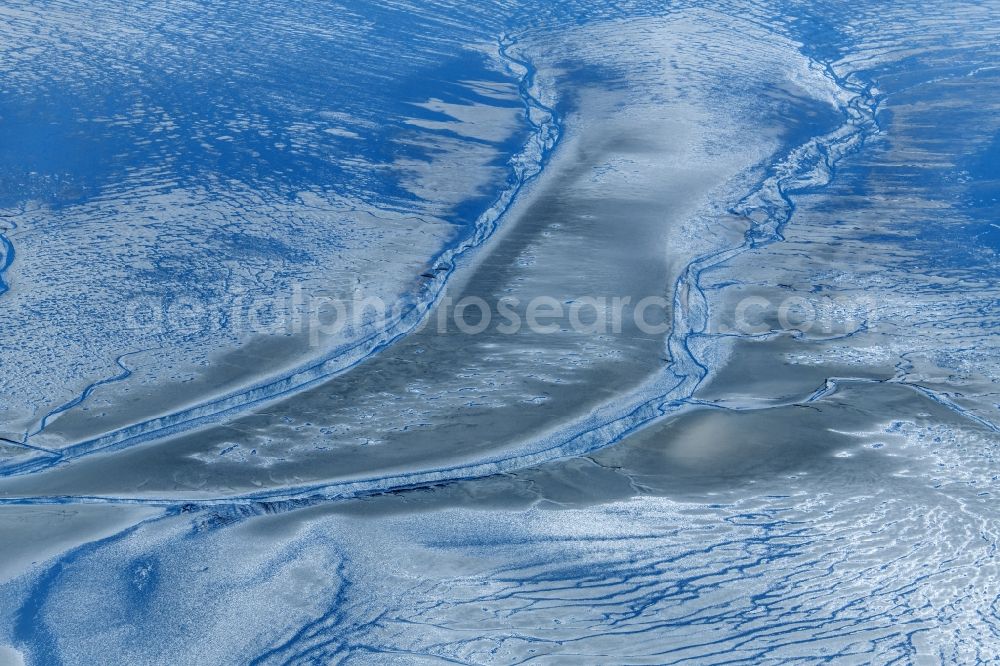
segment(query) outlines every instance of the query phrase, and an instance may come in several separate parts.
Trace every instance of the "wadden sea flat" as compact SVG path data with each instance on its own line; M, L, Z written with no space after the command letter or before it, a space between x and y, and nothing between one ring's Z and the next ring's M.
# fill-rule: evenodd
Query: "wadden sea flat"
M988 3L765 2L261 3L17 3L0 8L0 378L0 664L992 663L1000 659L997 481L1000 471L1000 13Z

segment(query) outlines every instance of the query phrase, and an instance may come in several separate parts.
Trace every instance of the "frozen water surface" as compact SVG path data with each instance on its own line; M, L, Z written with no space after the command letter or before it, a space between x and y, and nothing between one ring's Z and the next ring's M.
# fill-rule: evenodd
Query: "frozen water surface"
M541 3L100 3L8 2L0 11L0 377L0 663L383 663L992 663L998 659L997 578L1000 375L1000 194L1000 15L990 3ZM391 305L388 315L331 327L329 305L363 297ZM461 301L511 305L521 325L509 329L455 316ZM620 327L588 326L584 301L623 298ZM542 299L545 325L527 325L529 305Z

